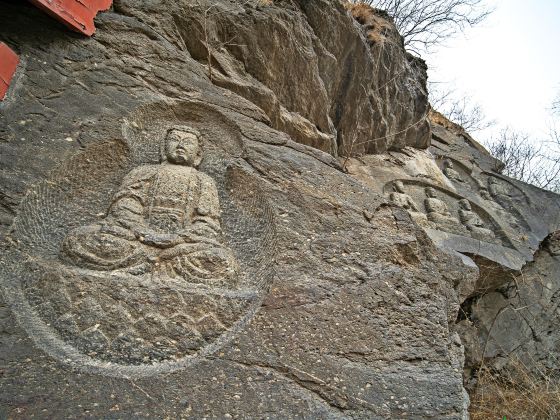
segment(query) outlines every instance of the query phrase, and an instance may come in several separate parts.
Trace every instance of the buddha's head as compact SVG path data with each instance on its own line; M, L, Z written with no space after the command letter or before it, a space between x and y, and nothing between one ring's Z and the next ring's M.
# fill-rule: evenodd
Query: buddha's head
M425 189L425 193L427 197L432 198L436 198L436 193L434 188L430 187L426 187Z
M472 210L470 202L466 199L461 199L459 202L461 208L465 210L470 211Z
M404 185L402 181L396 181L394 184L394 191L401 193L403 193L405 192L404 187Z
M202 152L200 142L200 133L196 130L187 126L174 126L168 130L165 139L165 159L169 162L174 164L195 167L199 165L202 159Z

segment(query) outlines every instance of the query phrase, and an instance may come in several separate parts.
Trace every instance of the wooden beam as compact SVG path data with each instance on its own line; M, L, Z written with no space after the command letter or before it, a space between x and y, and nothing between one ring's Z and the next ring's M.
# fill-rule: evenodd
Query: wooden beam
M30 0L30 2L67 26L71 29L85 35L90 36L95 32L94 19L98 12L106 10L111 6L113 0Z
M5 97L19 62L19 58L17 54L12 50L4 43L0 41L0 101L4 99Z

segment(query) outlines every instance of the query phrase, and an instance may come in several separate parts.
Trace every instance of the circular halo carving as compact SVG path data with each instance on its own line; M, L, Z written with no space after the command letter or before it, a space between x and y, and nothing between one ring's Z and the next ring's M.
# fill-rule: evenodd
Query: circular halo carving
M184 369L228 344L258 311L271 280L275 248L274 214L266 199L259 179L241 158L242 141L235 124L211 106L190 102L161 102L138 109L124 121L125 141L108 141L91 146L68 161L47 180L30 190L21 204L11 237L14 245L0 270L2 291L17 320L39 347L53 357L80 370L111 376L135 378Z

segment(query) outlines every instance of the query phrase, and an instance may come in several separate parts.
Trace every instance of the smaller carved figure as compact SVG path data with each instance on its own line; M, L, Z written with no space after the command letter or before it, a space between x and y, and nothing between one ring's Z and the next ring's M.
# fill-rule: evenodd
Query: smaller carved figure
M463 199L459 201L460 206L459 215L461 221L470 232L473 238L485 241L492 241L495 237L494 232L484 227L484 223L476 213L472 211L472 208L470 203L467 199Z
M491 176L488 180L488 189L490 194L497 203L509 213L518 213L517 207L521 204L520 199L523 199L518 195L516 196L515 190L506 182L496 177Z
M479 190L479 193L482 198L487 201L492 201L493 203L493 199L492 197L488 191L487 189L483 188Z
M479 193L482 199L486 201L485 209L493 211L497 215L503 220L507 221L510 227L516 230L522 229L519 220L510 212L505 211L503 207L498 203L494 199L488 190L484 187L479 190Z
M407 210L413 220L417 222L420 225L427 225L427 219L426 214L422 213L414 201L405 191L402 181L396 181L393 186L393 192L390 193L389 198L393 203Z
M435 190L431 187L425 188L426 198L424 202L427 212L427 216L428 220L434 223L438 229L460 234L464 234L464 229L459 220L451 215L445 202L437 198Z
M484 187L479 189L479 194L482 199L486 201L485 208L490 209L503 218L509 219L511 216L509 213L505 212L502 206L498 203L495 200L486 187Z
M393 190L389 197L392 202L397 205L408 210L419 211L415 203L409 195L405 193L404 186L402 181L396 181L393 186Z
M490 176L489 181L489 190L492 196L497 197L501 196L507 198L511 197L510 196L510 192L508 188L504 185L505 184L500 182L495 178Z
M443 165L444 167L443 172L446 176L449 179L453 181L460 182L464 182L464 181L459 173L454 169L454 165L452 161L448 159L443 160Z
M486 187L481 187L479 190L479 194L481 198L487 202L485 206L486 209L490 209L495 212L501 216L504 212L502 207L497 203L496 202Z

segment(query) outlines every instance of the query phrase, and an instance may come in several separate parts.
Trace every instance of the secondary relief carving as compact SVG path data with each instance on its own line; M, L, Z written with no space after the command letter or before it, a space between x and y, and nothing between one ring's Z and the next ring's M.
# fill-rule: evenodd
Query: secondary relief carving
M514 208L517 206L529 206L531 203L527 196L519 187L515 186L510 182L492 175L488 175L488 190L494 199L507 209Z
M459 234L464 234L464 229L458 219L453 216L449 211L446 203L438 198L436 195L435 189L431 187L426 187L425 190L426 197L424 203L427 213L428 220L429 220L435 224L436 229L447 231Z
M418 206L414 201L405 191L404 185L402 181L395 181L393 185L393 192L390 193L389 197L390 201L397 205L406 209L410 215L412 219L422 226L428 226L428 220L425 214L421 212Z
M519 207L526 207L530 205L530 201L524 193L509 183L492 175L483 174L482 179L479 183L479 194L484 201L486 206L507 223L510 229L514 232L526 232L531 230L531 228L519 210Z
M473 238L479 239L483 241L492 242L495 237L494 232L484 227L484 223L480 217L473 211L470 202L466 199L461 199L459 202L460 206L459 215L461 221L470 232Z
M437 155L436 161L442 172L459 194L475 192L479 190L481 181L476 173L476 169L469 163L451 158L446 155Z
M446 158L443 162L443 172L446 176L449 179L453 181L460 182L465 182L459 173L459 172L454 169L454 165L452 161Z
M496 225L487 214L483 216L479 209L475 210L469 200L455 193L420 181L410 180L398 180L388 184L384 190L389 190L388 199L395 204L406 209L413 220L417 222L422 227L471 238L485 242L497 244L502 244L502 240L496 236Z

